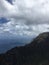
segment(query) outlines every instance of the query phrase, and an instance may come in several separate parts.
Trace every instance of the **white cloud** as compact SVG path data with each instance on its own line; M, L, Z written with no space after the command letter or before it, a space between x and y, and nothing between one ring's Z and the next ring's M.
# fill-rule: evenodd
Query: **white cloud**
M5 0L0 0L0 17L11 17L13 14L14 16L15 10L14 6L13 6Z
M0 24L1 25L0 28L0 33L7 32L9 32L13 34L17 34L20 35L18 34L23 35L27 35L31 36L32 35L36 35L42 32L49 31L49 23L48 25L49 21L49 0L13 0L13 5L9 3L7 2L9 1L4 0L0 0L0 18L3 17L10 19L10 21L6 23L2 24Z
M8 23L4 23L3 26L1 23L0 32L1 33L8 32L15 35L19 35L23 36L23 35L27 36L38 35L40 33L49 31L49 24L44 24L32 25L34 24L27 26L29 25L21 24L17 23L13 21L11 22L10 20Z
M49 0L13 0L13 5L12 5L5 0L0 0L0 16L3 16L13 18L17 18L18 16L18 19L21 18L27 19L26 23L27 21L27 24L29 19L30 22L28 23L49 23Z

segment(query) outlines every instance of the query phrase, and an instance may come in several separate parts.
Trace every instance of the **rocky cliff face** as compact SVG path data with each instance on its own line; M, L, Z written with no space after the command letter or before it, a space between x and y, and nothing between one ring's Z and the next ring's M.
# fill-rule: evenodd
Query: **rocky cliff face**
M46 33L43 33L38 36L29 44L24 46L18 47L16 47L8 51L4 54L1 54L0 57L0 65L49 65L49 32L44 32Z

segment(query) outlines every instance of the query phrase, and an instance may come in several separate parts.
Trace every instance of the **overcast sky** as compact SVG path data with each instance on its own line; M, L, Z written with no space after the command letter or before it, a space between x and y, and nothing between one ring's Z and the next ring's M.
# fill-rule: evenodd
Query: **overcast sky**
M38 35L40 33L44 32L49 31L49 0L0 0L0 34L5 33L9 33L10 36L10 34L15 35L28 36Z

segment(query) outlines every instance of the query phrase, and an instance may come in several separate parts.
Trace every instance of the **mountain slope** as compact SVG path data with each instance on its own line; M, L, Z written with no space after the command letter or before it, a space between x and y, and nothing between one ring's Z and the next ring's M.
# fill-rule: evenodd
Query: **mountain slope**
M49 32L45 32L45 33L38 34L40 35L36 37L36 38L28 45L33 47L36 46L48 46L49 48Z
M16 47L8 51L4 54L1 54L0 57L0 65L49 65L49 32L44 32L46 33L43 33L38 36L29 44L24 46L18 47Z

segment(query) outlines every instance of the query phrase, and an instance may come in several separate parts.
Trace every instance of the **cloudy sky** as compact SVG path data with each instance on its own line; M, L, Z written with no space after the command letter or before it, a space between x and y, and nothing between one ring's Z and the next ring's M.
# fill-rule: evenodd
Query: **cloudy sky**
M10 34L14 36L14 35L17 36L15 35L26 36L34 36L35 34L35 36L39 34L40 33L44 32L49 31L49 0L0 0L0 35L7 33L6 34L8 33L10 36Z

